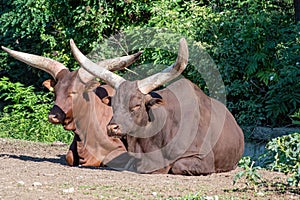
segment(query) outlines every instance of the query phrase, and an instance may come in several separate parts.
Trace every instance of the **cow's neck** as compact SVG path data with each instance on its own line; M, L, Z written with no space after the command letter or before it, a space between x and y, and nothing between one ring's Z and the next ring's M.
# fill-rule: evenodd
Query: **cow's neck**
M122 152L126 151L126 150L122 142L118 139L108 137L106 130L106 126L108 123L112 115L112 108L102 103L98 97L93 90L87 90L83 87L80 89L83 91L78 91L77 98L74 98L73 105L73 111L74 121L76 125L76 128L75 132L80 138L81 149L78 150L79 156L81 152L88 157L93 156L95 160L103 161L108 154L112 154L115 150L117 152L109 156L111 157L117 156Z

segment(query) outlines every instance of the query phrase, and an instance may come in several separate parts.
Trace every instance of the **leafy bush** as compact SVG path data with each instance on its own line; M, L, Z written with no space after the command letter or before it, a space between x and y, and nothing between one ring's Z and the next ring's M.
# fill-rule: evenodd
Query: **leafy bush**
M267 166L268 168L291 175L288 179L287 182L291 185L300 187L300 141L300 134L298 133L293 133L295 134L291 134L284 136L272 139L271 141L267 143L266 148L268 151L268 155L266 156L270 158L269 163Z
M292 123L298 125L300 125L300 108L297 112L292 115L291 114L292 119Z
M147 20L147 12L148 6L147 2L133 1L109 1L111 2L86 0L82 1L56 0L8 0L0 4L1 9L0 22L0 44L17 50L49 57L71 66L70 68L78 67L71 55L69 45L69 41L72 37L82 51L87 54L94 47L104 38L116 32L125 24L140 24ZM24 67L25 65L9 57L1 51L0 56L0 69L9 71L9 77L22 82L35 85L39 87L41 81L48 75L42 71L31 68ZM29 72L28 76L23 75ZM36 74L31 77L31 73Z
M227 89L228 106L237 118L239 123L245 125L281 125L291 123L287 115L293 113L300 103L300 99L299 52L300 54L299 26L295 25L293 19L293 1L273 1L269 0L259 1L252 0L242 1L222 0L224 1L210 1L210 3L190 1L164 1L154 4L151 10L152 15L147 25L163 27L193 38L195 40L201 42L217 64L221 73ZM199 83L198 77L189 77L194 83Z
M267 143L266 147L267 151L265 157L269 158L267 161L266 166L272 170L279 171L290 175L287 181L289 185L296 186L300 187L300 133L295 133L272 139L272 140ZM300 116L300 109L294 114L290 116L294 118L293 123L295 124L299 124Z
M1 114L0 112L0 137L5 137L28 140L46 142L60 141L70 143L73 133L69 131L65 131L62 126L50 124L47 119L48 113L51 107L51 101L53 97L50 92L45 94L40 92L35 92L33 86L26 87L20 83L13 83L9 81L9 79L4 77L0 79L0 89L1 93L0 100L10 101L12 104L5 105Z

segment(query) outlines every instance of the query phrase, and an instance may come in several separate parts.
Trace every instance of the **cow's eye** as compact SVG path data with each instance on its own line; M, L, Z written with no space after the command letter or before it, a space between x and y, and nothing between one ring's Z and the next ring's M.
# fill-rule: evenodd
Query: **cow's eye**
M73 92L69 92L68 95L68 96L72 96L78 93L75 91L71 91Z
M129 110L132 112L137 111L141 106L142 105L136 105Z

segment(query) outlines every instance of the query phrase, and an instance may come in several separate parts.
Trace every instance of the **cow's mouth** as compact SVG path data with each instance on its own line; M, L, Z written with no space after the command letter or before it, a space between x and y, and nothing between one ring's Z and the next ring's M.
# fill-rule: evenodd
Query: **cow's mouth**
M74 131L76 129L75 124L73 120L71 120L69 121L64 123L63 126L65 130L70 130Z
M126 133L116 132L114 132L108 131L108 136L111 137L117 138L121 138L127 135Z
M112 123L107 126L107 130L108 136L113 137L121 138L122 137L127 134L124 134L126 133L121 132L120 126L114 123Z
M66 121L66 116L65 112L59 107L60 106L54 105L50 111L48 115L48 118L49 122L50 122L54 124L64 124Z
M49 114L48 117L49 122L53 124L62 124L65 130L75 130L75 124L72 118L65 119L67 118L62 119L58 117L59 116L53 114Z

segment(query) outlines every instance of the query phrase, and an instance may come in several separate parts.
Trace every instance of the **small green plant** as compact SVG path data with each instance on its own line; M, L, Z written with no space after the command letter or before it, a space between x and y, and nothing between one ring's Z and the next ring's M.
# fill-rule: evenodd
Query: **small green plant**
M267 168L277 171L285 173L290 175L287 181L290 186L294 186L299 187L300 185L300 134L298 133L293 133L295 134L291 134L276 138L272 139L271 141L267 143L266 148L268 150L267 155L267 157L271 158L268 160Z
M217 200L220 198L216 195L212 196L201 195L201 193L198 193L194 194L190 194L183 197L175 198L168 198L165 200Z
M267 152L265 156L269 158L267 161L266 166L269 169L285 173L290 175L287 180L288 185L293 186L300 187L300 132L291 134L275 138L268 142L266 146ZM300 125L300 108L297 112L291 115L293 124Z
M5 137L35 141L45 142L49 142L58 141L69 143L71 140L73 134L71 132L63 130L62 126L56 126L49 123L47 117L49 111L52 105L53 94L47 93L35 92L33 86L26 87L20 83L13 83L7 78L5 77L0 79L0 99L5 101L7 105L4 105L3 110L0 114L0 137Z
M244 170L239 172L235 175L235 176L233 180L233 185L236 184L237 180L243 177L245 177L246 181L246 184L248 187L252 185L253 186L254 186L255 191L257 190L257 186L261 183L263 179L262 178L257 171L262 168L258 166L254 166L255 161L251 161L251 159L249 156L245 156L247 157L244 157L240 160L238 165Z

